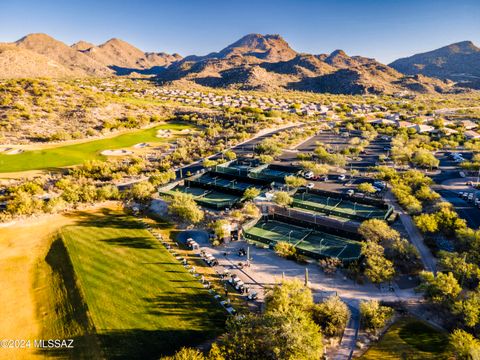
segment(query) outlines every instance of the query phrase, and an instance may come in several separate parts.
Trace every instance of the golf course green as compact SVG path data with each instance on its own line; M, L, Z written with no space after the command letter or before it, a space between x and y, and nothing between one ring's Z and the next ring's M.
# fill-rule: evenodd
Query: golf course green
M160 138L156 137L157 131L162 129L175 131L193 128L192 124L177 122L168 122L168 123L147 129L135 130L114 137L96 140L87 141L71 145L61 145L54 147L38 150L29 150L15 155L0 154L0 173L9 173L36 170L43 170L70 166L80 164L87 160L102 159L107 158L100 154L103 150L130 147L138 143L147 142L151 142L158 143L171 141L174 138Z
M157 239L135 218L127 215L120 210L103 209L99 212L82 214L75 225L64 227L61 231L61 238L66 248L73 267L80 291L88 308L88 314L94 326L95 331L107 358L142 359L157 359L166 354L171 354L183 346L194 346L212 338L222 331L226 317L224 311L211 295Z

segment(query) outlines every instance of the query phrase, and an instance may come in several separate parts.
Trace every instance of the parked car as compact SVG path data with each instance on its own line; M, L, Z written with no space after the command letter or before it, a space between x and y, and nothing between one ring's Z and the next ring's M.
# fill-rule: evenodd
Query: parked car
M373 186L381 189L385 189L386 187L386 182L384 181L374 181Z
M350 190L347 190L346 194L349 196L353 196L355 192L354 191L353 189L348 189Z
M311 179L315 176L314 175L312 171L309 171L305 173L304 176L305 179Z
M342 174L338 176L338 180L342 181L346 179L346 176Z
M470 193L469 195L468 193L468 198L466 199L470 202L472 202L474 198L474 193Z
M310 189L314 188L315 184L311 182L312 183L309 183L305 186L309 189Z

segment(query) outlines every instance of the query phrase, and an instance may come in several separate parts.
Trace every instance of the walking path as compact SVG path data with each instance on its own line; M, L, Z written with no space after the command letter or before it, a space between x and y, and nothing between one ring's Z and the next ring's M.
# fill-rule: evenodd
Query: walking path
M360 320L359 301L353 299L349 305L350 312L351 314L349 322L348 322L341 340L337 354L334 359L337 360L350 360L352 356L355 349L358 336L358 332L360 327Z
M399 215L399 217L404 227L408 234L411 243L418 249L420 256L422 262L424 267L427 271L436 272L436 260L429 248L425 245L423 237L412 220L411 216L406 213L398 204L395 200L393 194L388 190L385 199L389 204L393 206L395 210Z

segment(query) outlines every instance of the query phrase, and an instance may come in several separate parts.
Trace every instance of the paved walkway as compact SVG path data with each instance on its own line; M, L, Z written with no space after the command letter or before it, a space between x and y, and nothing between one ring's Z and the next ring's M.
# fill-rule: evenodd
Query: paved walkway
M351 314L350 320L347 324L343 335L336 355L334 359L337 360L350 360L356 347L357 337L358 339L358 333L360 326L360 320L359 301L353 300L349 305L348 303Z
M385 199L389 204L393 206L395 210L399 215L399 217L404 227L408 234L410 242L418 249L420 256L422 262L424 267L427 271L436 272L436 260L429 248L425 245L423 237L412 220L411 216L406 213L398 204L394 198L394 195L388 190Z
M209 252L220 262L216 270L221 273L223 269L227 269L231 274L235 274L250 288L250 292L257 292L260 301L264 299L265 290L284 279L291 279L295 278L304 281L305 277L305 269L308 269L309 277L309 286L312 291L315 302L319 302L332 295L337 295L345 301L351 309L352 317L345 330L339 349L338 354L335 358L339 360L350 359L351 355L355 349L360 322L359 315L359 304L361 300L369 300L374 299L388 301L397 301L417 299L422 297L411 289L401 289L394 285L394 293L370 284L359 285L344 276L339 272L334 275L325 275L316 262L310 260L308 264L301 264L279 257L271 250L249 245L243 241L232 242L218 247L212 248L205 238L194 239L199 243L201 248ZM250 267L241 268L238 264L246 262L246 256L238 256L238 249L248 247L252 261Z

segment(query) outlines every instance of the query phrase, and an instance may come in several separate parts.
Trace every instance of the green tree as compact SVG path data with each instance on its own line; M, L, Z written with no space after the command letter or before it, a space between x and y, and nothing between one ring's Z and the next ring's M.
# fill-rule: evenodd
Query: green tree
M436 276L431 272L423 271L420 275L422 283L418 288L424 292L424 297L436 303L452 303L456 299L460 292L461 288L456 279L451 272L446 274L438 272Z
M395 270L392 262L384 257L384 251L382 246L372 241L368 241L362 244L362 253L365 257L365 274L370 281L374 283L380 283L391 280L395 274Z
M456 329L450 336L450 343L452 346L458 359L461 360L475 360L480 359L480 341L470 334L465 331L460 329Z
M296 253L296 249L294 245L284 241L281 241L277 242L274 248L276 254L282 257L291 259L294 258L294 257Z
M224 152L224 156L230 161L236 159L237 157L237 156L235 152L231 150L228 150Z
M414 222L421 232L426 233L434 233L438 231L439 229L437 218L434 214L422 214L414 217Z
M184 347L172 356L162 357L161 360L206 360L205 356L197 349L187 348Z
M259 216L260 215L260 211L258 208L255 204L250 202L251 203L246 203L243 208L243 211L247 216L252 217L254 218Z
M150 182L146 181L142 181L133 185L129 192L129 197L135 201L146 202L151 199L151 195L155 192L155 188Z
M313 322L311 311L314 303L311 291L300 282L301 281L285 281L276 285L268 292L265 300L266 308L264 314L244 314L232 318L227 321L227 331L222 341L214 351L216 360L224 359L229 360L246 360L255 359L276 360L280 359L291 360L316 360L321 358L323 353L322 335L320 327Z
M466 326L473 328L480 323L480 294L477 290L476 292L470 292L466 298L455 302L453 309L453 313L457 315L461 316Z
M322 329L325 336L334 336L342 334L345 327L350 317L350 312L347 305L337 296L332 296L320 303L315 305L313 311L313 319Z
M198 206L195 202L192 195L184 193L179 192L175 192L173 195L169 205L169 212L187 221L193 223L197 223L204 219L204 214L202 210Z
M286 176L285 178L285 182L287 186L287 187L296 188L307 185L305 184L308 182L303 178L292 175L290 176Z
M372 300L368 301L360 301L360 309L362 325L366 329L375 331L375 333L380 329L385 326L388 320L392 317L394 312L392 308L386 306L382 306L378 300Z
M220 219L214 222L212 226L213 229L215 234L219 239L223 239L230 235L230 229L229 231L230 223L228 220Z
M362 192L362 193L370 195L375 193L376 191L375 187L370 183L366 182L365 182L358 185L358 191Z
M273 201L277 204L281 206L285 206L285 207L289 205L293 202L293 198L286 192L282 191L278 191L274 194L273 199Z
M265 298L267 312L271 312L288 313L292 309L300 310L302 312L310 312L314 305L312 292L309 288L304 286L302 282L298 280L294 280L290 281L282 281L281 283L275 284L273 288L268 291Z
M395 240L400 238L400 234L395 230L390 227L384 220L374 219L370 219L363 222L359 227L358 231L362 236L365 240L374 242L379 243L389 243Z
M158 171L154 173L150 176L149 181L155 186L159 186L164 185L170 182L171 181L176 179L176 175L174 170L167 170L169 171L164 171L162 172Z
M243 198L246 200L252 200L261 194L261 190L255 187L249 187L244 191Z

